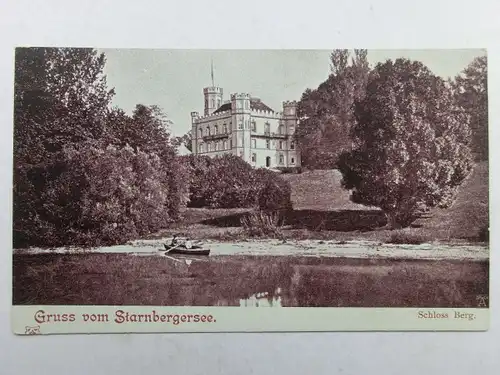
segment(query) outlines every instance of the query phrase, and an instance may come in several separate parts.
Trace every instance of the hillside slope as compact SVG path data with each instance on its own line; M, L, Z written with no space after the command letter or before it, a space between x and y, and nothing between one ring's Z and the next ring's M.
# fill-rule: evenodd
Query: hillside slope
M419 220L424 227L431 228L440 233L440 237L445 237L471 239L475 238L489 226L489 204L488 185L489 181L488 166L488 162L482 162L477 164L469 177L460 188L455 202L449 209L434 209L429 218Z
M282 176L290 182L292 189L292 201L295 209L298 210L304 209L322 211L331 211L347 209L353 210L360 209L366 209L367 207L362 205L356 204L350 201L350 192L342 188L341 184L342 176L338 170L315 170L304 172L301 174L283 174Z
M416 222L414 231L435 239L445 240L456 239L477 239L480 233L488 227L489 220L488 203L488 165L486 161L476 165L470 176L459 189L456 201L449 209L433 209L429 217ZM301 174L286 174L282 176L292 184L292 199L295 210L335 211L348 210L374 210L372 208L352 203L349 198L350 193L341 187L341 174L336 170L317 170L305 172Z

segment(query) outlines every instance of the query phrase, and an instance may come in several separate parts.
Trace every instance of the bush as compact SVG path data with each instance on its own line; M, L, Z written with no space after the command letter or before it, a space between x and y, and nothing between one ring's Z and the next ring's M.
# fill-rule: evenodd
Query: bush
M184 158L188 160L191 178L190 182L189 207L196 207L226 208L241 207L251 207L254 203L255 190L252 181L252 177L253 171L251 166L240 158L233 155L225 155L221 157L211 158L207 156L201 156L191 155Z
M290 204L290 194L291 190L288 182L281 178L280 174L264 169L255 169L239 157L228 154L221 157L212 157L191 155L184 158L190 169L190 200L188 206L193 207L230 208L251 208L260 206L264 209L272 209L275 205L278 209ZM262 193L264 188L268 192ZM271 182L275 185L270 186Z
M93 246L122 243L135 237L155 231L175 220L182 201L180 186L186 185L187 181L182 181L185 176L177 172L174 185L170 176L177 165L173 164L175 160L163 161L156 155L134 150L130 147L118 148L111 146L104 148L87 144L66 148L52 160L41 166L25 167L25 174L18 173L16 188L14 228L14 246L38 245L45 246L72 245L89 245ZM29 198L29 205L22 205L21 197ZM32 189L30 194L21 191L21 187ZM19 183L24 175L24 183Z
M268 212L279 212L283 213L292 209L291 194L291 187L289 182L283 179L278 176L273 178L269 176L260 190L258 197L258 204L260 210Z
M300 167L276 167L277 170L284 174L298 174L302 173L302 168Z
M257 212L253 212L241 218L241 224L247 234L251 237L267 237L282 238L282 233L281 228L283 224L283 220L278 213L267 213L263 211L259 211Z
M429 238L420 234L414 233L408 231L402 230L398 230L391 233L390 239L386 243L395 244L420 244L428 242Z
M489 236L490 238L489 231L489 227L487 226L485 226L480 229L480 230L477 237L478 241L483 242L489 242Z
M190 170L189 166L182 157L176 156L177 157L170 158L166 160L162 160L165 165L169 166L166 170L169 189L169 193L167 197L167 205L169 213L173 220L177 220L180 219L180 213L188 206L190 191Z

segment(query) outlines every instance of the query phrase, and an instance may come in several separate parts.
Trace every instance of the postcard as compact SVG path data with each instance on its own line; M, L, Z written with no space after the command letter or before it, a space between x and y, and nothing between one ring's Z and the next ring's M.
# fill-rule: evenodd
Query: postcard
M22 335L81 333L318 331L483 331L489 328L489 246L487 53L484 49L443 50L174 50L20 47L15 50L14 95L13 276L12 332Z

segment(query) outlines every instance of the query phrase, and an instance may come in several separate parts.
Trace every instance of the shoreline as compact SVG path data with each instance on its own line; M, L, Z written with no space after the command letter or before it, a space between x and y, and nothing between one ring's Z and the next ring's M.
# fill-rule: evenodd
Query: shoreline
M459 243L455 244L445 243L401 244L384 244L372 241L348 241L344 242L312 240L288 241L284 243L279 240L256 240L237 242L221 242L208 240L203 242L205 246L211 250L210 256L299 256L374 259L431 260L450 260L489 261L490 255L489 244L483 243L474 244L466 243ZM140 256L163 256L161 250L166 239L155 239L151 240L136 240L122 245L106 246L90 248L73 247L13 249L13 255L80 254L84 255L97 254L126 254Z

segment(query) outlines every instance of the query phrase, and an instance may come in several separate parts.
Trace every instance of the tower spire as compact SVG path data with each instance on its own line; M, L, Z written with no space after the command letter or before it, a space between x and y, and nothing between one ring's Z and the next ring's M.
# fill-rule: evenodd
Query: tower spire
M213 59L211 59L211 75L212 87L215 87L214 82L214 74L213 63Z

